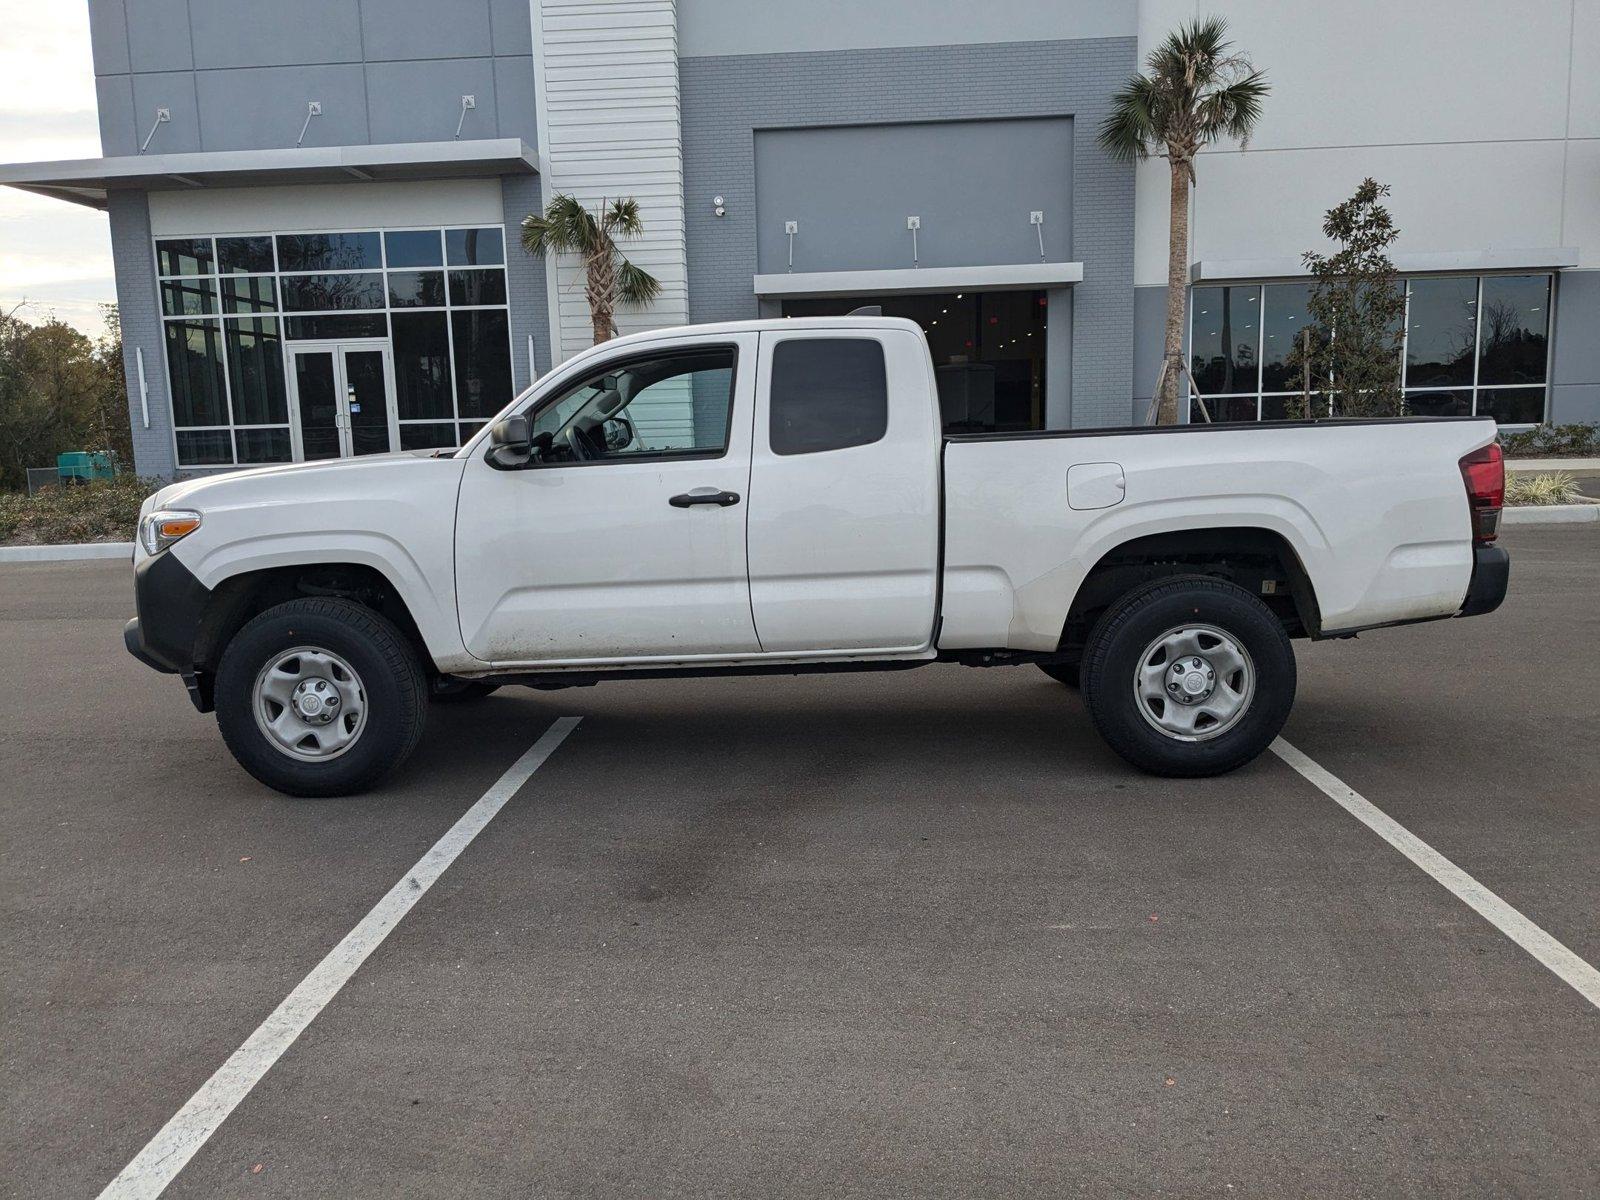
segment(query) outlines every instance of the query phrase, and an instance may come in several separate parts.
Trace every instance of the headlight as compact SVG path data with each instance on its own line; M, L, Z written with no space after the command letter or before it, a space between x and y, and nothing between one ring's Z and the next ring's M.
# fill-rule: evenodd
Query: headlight
M141 543L148 554L156 555L200 527L202 522L202 516L198 511L158 509L141 519L139 534Z

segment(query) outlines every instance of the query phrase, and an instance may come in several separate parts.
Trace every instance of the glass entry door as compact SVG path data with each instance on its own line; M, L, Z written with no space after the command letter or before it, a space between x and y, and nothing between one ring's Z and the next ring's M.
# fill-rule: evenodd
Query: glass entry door
M364 342L335 344L309 343L291 346L291 383L302 459L310 460L392 452L396 439L388 344Z

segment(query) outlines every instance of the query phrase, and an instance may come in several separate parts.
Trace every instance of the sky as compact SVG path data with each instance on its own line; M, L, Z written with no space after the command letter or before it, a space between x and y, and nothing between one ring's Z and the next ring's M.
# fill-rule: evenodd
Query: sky
M0 0L0 157L0 162L11 163L100 156L87 2L80 0ZM107 216L97 210L0 186L0 311L10 312L24 300L28 306L19 314L37 322L51 314L93 336L103 329L98 304L115 301Z

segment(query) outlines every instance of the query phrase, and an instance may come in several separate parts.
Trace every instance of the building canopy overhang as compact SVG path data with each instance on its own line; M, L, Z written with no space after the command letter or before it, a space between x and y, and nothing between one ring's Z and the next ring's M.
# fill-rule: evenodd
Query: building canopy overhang
M1036 263L954 267L932 267L846 271L773 273L754 275L754 292L758 297L774 299L849 296L878 296L924 294L963 291L988 291L1061 288L1083 281L1082 262L1044 262Z
M0 184L96 208L107 208L109 192L120 190L144 191L364 181L402 181L537 173L537 156L530 146L516 138L390 144L134 155L91 159L0 165Z

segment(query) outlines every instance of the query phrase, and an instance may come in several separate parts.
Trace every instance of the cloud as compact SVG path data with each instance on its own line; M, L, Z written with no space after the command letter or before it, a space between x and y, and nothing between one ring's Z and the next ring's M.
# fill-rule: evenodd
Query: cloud
M0 105L0 162L11 163L100 156L87 6L79 0L53 0L49 3L5 3L3 18L6 33L0 41L0 78L6 81ZM37 318L51 313L92 335L104 328L98 305L116 298L106 216L94 210L8 188L0 188L0 307L7 311L25 299L31 307L24 311Z

